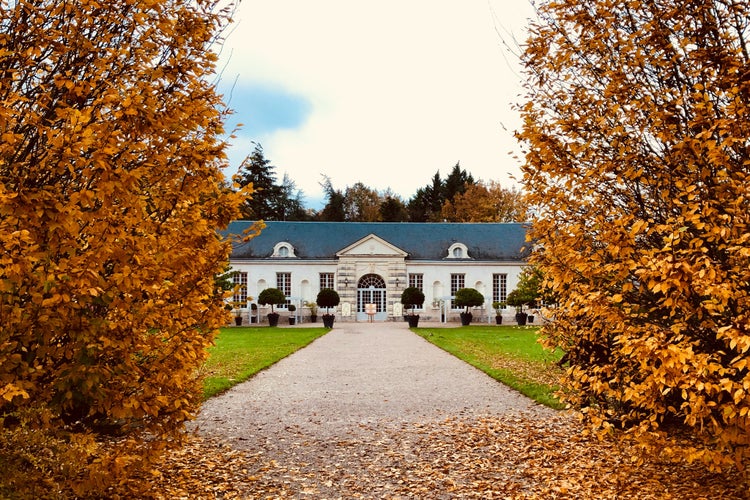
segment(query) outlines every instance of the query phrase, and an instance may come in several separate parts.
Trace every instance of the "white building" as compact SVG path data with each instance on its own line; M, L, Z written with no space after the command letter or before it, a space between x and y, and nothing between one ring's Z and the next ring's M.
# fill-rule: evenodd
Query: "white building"
M309 321L310 311L304 303L314 302L321 288L334 288L342 299L336 311L336 321L368 321L365 304L376 304L375 321L401 320L404 312L400 300L401 292L408 286L420 287L426 298L423 307L415 311L426 321L457 321L460 310L452 307L451 298L458 288L476 288L485 298L485 307L473 309L475 322L494 322L495 311L490 307L493 301L504 301L508 293L516 287L526 254L525 227L518 223L375 223L333 222L267 222L261 234L248 241L234 243L230 263L236 284L243 285L233 299L247 306L243 310L246 324L251 305L262 290L269 287L279 288L297 308L294 314L300 321ZM235 221L225 232L240 235L252 225L252 221ZM264 322L269 308L259 307L257 316ZM505 314L510 321L515 311L506 308ZM274 307L284 313L287 305Z

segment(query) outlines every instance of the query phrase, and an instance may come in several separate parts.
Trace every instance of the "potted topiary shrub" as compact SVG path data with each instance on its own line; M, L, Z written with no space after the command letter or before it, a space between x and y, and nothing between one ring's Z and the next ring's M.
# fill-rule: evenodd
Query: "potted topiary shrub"
M326 288L321 290L318 294L316 299L316 303L319 307L323 307L327 310L322 316L324 327L329 328L333 328L333 326L335 315L329 314L328 310L332 307L335 307L339 304L340 300L339 294L333 289Z
M473 316L468 308L481 306L484 302L484 298L480 292L473 288L463 288L456 291L454 301L457 307L464 307L465 311L460 314L462 326L466 326L471 323Z
M250 308L251 308L250 319L250 323L256 323L258 318L257 317L257 313L258 307L256 303L251 303Z
M496 313L495 319L496 321L497 326L498 325L502 324L502 308L503 308L505 304L503 302L495 301L491 304Z
M240 326L242 325L241 304L242 303L236 302L233 305L234 318L235 324L236 326Z
M310 310L310 320L313 324L317 322L317 304L314 302L306 302L305 304Z
M424 293L416 287L408 287L402 291L400 302L404 307L409 309L410 313L406 317L410 327L418 327L419 315L414 315L414 308L423 305L425 298Z
M528 314L523 311L523 305L526 304L527 300L517 288L509 293L506 300L507 304L516 308L515 318L519 326L524 326L527 322Z
M296 321L296 318L294 314L292 314L296 311L296 307L293 303L288 306L288 310L290 314L289 317L289 323L290 325L294 325Z
M279 314L274 311L274 305L284 304L286 302L286 298L283 292L276 288L267 288L260 293L258 297L258 303L262 305L271 304L271 312L267 316L269 322L269 326L273 327L278 326Z
M508 295L507 300L508 304L516 307L516 318L519 325L523 325L534 321L534 316L529 314L523 310L524 306L530 307L534 307L537 302L540 298L542 293L542 288L543 276L541 272L538 268L531 266L526 266L519 275L519 280L516 288Z

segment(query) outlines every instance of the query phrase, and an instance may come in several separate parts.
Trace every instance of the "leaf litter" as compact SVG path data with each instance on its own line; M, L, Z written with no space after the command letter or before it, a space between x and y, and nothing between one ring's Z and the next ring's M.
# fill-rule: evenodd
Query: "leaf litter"
M307 434L300 429L289 426L277 441L251 436L231 440L211 437L206 433L193 433L185 446L166 455L164 460L150 475L136 478L112 492L112 497L125 497L138 486L140 497L157 499L354 498L388 498L575 499L750 499L741 472L712 473L700 464L689 465L652 461L638 466L627 449L583 435L581 424L569 413L561 413L551 418L527 414L512 414L487 418L453 418L436 422L389 424L363 424L346 438L324 439Z

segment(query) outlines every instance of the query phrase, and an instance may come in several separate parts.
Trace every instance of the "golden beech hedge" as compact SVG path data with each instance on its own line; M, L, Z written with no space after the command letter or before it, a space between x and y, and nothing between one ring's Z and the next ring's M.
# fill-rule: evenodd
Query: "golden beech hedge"
M156 457L164 446L176 439L183 423L196 411L201 395L196 373L217 328L227 320L220 293L213 278L223 270L231 247L216 235L235 216L245 194L224 188L225 144L221 139L226 111L210 80L214 75L216 56L210 49L230 18L210 0L111 0L105 1L1 0L0 33L0 254L0 462L7 464L0 490L18 492L70 491L77 495L96 494ZM103 445L102 436L113 436Z
M554 323L544 328L548 344L566 349L570 363L564 397L600 431L639 440L646 451L658 451L682 460L701 460L717 468L731 464L746 468L750 454L750 158L750 58L748 51L750 3L714 0L640 2L561 0L542 4L524 56L528 94L521 108L524 124L518 135L525 143L524 185L537 215L530 234L536 250L533 258L559 302Z

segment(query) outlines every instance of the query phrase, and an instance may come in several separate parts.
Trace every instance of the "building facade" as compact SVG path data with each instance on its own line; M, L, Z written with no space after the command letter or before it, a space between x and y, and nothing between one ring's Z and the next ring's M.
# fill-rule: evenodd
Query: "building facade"
M335 312L337 321L369 321L365 304L374 304L374 321L403 320L404 311L400 302L401 292L412 285L425 293L424 307L415 311L424 321L458 321L460 310L453 306L452 297L458 288L476 288L485 298L484 306L473 310L475 322L494 321L495 313L491 306L494 301L502 302L517 284L526 253L525 228L521 223L366 223L344 222L269 222L259 235L245 242L235 237L230 263L238 289L233 300L240 304L243 317L249 319L253 304L262 290L271 287L280 288L287 298L287 304L274 308L283 313L291 303L297 307L293 314L300 321L309 321L310 311L306 304L314 302L320 289L333 288L339 293L341 301ZM240 235L253 225L252 221L234 221L227 230L227 234ZM263 322L270 308L258 307L254 320ZM515 311L506 308L504 315L511 319Z

